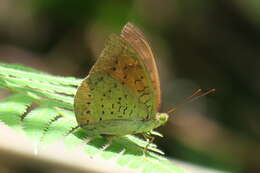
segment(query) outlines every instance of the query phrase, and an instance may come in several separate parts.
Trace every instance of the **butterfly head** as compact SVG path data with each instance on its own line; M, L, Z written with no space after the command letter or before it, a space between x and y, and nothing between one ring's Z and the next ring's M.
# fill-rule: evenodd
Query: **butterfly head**
M160 125L161 123L161 125L167 122L169 115L166 113L157 113L156 118L159 122Z

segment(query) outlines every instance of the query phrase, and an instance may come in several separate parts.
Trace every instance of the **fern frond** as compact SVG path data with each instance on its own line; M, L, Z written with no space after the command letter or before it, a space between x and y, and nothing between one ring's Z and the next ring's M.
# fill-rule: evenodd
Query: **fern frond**
M13 65L0 63L0 87L11 91L12 95L0 101L0 121L12 128L27 135L35 145L36 149L38 145L50 144L61 139L68 148L75 148L79 145L82 145L85 153L90 156L97 155L101 156L105 159L109 159L114 158L119 165L126 166L134 169L139 167L142 173L158 172L167 173L183 173L183 170L175 166L163 157L149 151L149 156L143 157L143 148L146 144L146 142L136 137L129 135L113 139L112 144L108 145L108 140L100 136L97 136L90 140L89 133L85 130L78 127L73 110L73 98L77 87L82 80L71 77L62 77L54 76L29 68L24 67L20 65ZM150 151L160 152L155 145L151 145Z

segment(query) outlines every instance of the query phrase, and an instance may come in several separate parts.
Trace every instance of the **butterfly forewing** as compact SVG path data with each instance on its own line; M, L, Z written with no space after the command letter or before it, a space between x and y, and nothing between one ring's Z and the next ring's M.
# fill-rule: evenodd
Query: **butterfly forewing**
M158 71L153 53L150 46L149 46L148 42L141 31L132 24L131 23L127 23L124 27L121 34L122 37L131 44L131 45L138 53L140 57L143 61L149 72L153 85L155 91L156 107L158 111L160 107L161 98L160 83L158 72Z
M107 42L103 51L87 77L78 89L75 98L75 110L78 122L82 125L98 123L99 121L108 120L124 119L127 120L148 120L154 118L156 113L156 109L155 90L148 70L143 60L138 53L126 40L121 37L116 35L112 35Z

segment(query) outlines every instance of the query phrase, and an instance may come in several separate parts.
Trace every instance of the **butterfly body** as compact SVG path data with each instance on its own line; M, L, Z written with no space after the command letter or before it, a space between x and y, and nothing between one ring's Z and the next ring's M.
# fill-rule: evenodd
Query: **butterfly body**
M157 113L160 102L159 80L156 65L149 46L140 32L131 24L127 24L122 32L121 36L115 35L111 35L107 42L103 51L87 77L83 81L79 87L75 96L74 107L76 118L80 126L90 131L95 134L101 134L119 136L128 134L145 133L165 123L168 119L168 115L164 113Z

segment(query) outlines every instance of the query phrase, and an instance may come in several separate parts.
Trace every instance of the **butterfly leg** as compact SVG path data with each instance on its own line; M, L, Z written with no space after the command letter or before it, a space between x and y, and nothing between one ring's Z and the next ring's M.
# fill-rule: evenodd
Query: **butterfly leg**
M112 139L116 137L120 137L119 136L111 135L101 135L104 137L108 140L108 144L107 142L102 148L102 150L106 150L108 147L112 145Z
M148 150L149 145L152 144L155 138L152 136L150 132L146 132L148 133L143 133L143 135L147 142L146 146L145 146L143 151L145 158L147 156Z
M87 144L93 140L96 136L90 136L85 139L85 143Z

